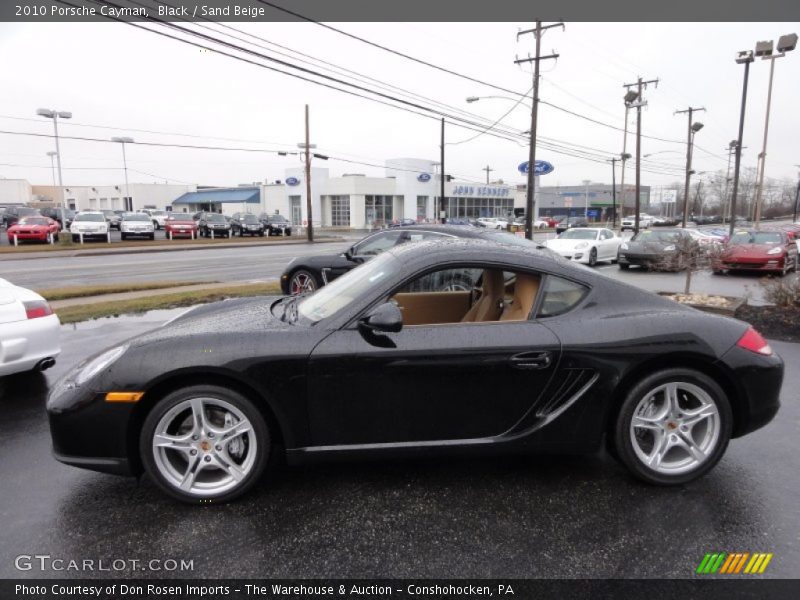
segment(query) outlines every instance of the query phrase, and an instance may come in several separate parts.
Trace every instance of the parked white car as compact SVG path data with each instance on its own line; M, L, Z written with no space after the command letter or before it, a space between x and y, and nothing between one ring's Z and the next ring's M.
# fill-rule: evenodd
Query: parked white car
M81 233L85 239L92 238L101 238L106 239L109 231L109 226L104 214L98 211L83 211L76 214L70 226L70 231L73 241L79 241Z
M491 217L482 217L477 219L478 223L485 227L492 229L500 229L505 230L508 226L508 222L506 219Z
M151 220L150 216L145 213L124 213L120 224L120 234L123 241L131 237L144 237L154 241L155 236L154 231L155 226Z
M169 215L166 211L153 209L144 209L137 212L146 214L149 216L155 229L162 229L164 228Z
M0 279L0 376L4 376L36 369L43 370L55 365L55 358L60 354L59 333L60 323L58 318L52 311L48 303L38 294L30 290L16 286L4 279Z
M545 242L546 247L556 253L570 260L592 266L600 261L616 262L618 250L623 241L621 237L617 236L612 230L605 228L572 228L565 231L556 238Z
M652 226L654 222L654 217L644 213L640 213L639 218L639 228L648 228ZM635 215L630 215L632 216L624 217L621 221L621 232L627 229L634 230L635 228Z

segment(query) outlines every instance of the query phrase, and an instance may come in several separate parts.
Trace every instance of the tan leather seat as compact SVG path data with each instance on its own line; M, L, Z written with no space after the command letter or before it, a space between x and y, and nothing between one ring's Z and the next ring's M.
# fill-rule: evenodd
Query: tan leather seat
M503 272L498 270L487 270L483 270L482 285L482 295L469 310L462 319L462 322L485 322L498 320L503 311L504 303L504 283Z
M519 273L516 277L513 300L504 310L500 318L501 321L514 321L527 320L532 310L538 292L540 280L538 276Z

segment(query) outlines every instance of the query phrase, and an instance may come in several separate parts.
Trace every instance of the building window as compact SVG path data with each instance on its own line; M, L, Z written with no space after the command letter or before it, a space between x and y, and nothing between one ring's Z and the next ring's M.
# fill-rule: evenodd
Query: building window
M427 218L428 210L428 204L429 196L417 196L417 219L423 219Z
M301 226L302 224L301 196L297 195L289 196L291 215L291 222L297 226Z
M452 197L446 199L446 209L448 218L468 218L491 217L505 217L513 213L513 198L478 198Z
M331 208L331 226L350 227L350 199L349 195L336 195L334 196L330 196Z
M376 227L384 226L393 220L393 204L394 196L388 195L367 195L365 198L365 218L366 222L369 226Z

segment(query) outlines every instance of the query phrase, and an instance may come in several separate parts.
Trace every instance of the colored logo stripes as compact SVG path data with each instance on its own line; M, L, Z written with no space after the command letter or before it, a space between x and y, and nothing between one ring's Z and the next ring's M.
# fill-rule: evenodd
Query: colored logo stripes
M773 553L722 553L706 553L696 571L699 574L760 574L764 573L773 556Z

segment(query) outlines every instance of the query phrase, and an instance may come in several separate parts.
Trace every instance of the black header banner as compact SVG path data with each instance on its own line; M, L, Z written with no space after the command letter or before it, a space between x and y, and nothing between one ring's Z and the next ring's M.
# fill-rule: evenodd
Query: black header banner
M639 0L556 0L548 2L525 0L494 0L490 2L449 0L403 0L399 2L352 0L22 0L3 0L0 4L0 21L15 22L81 22L166 20L171 21L286 22L293 21L360 22L530 22L534 20L600 22L735 22L800 21L800 0L704 0L671 0L667 2L650 2Z

